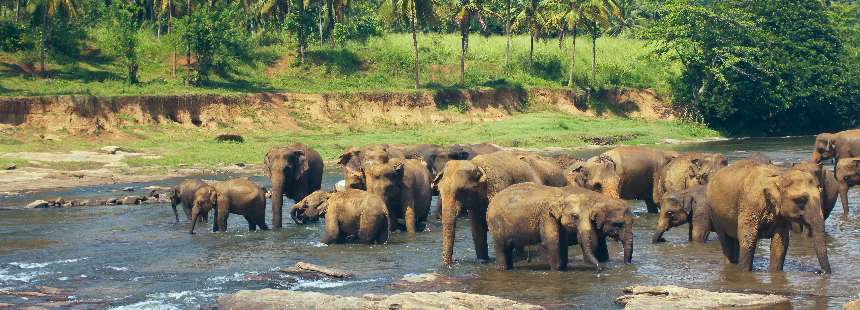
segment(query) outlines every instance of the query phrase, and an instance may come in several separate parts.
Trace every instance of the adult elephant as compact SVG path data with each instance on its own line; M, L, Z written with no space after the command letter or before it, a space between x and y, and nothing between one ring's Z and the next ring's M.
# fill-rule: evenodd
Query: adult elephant
M272 148L265 156L263 169L267 177L272 181L272 215L274 228L282 228L282 219L283 195L297 202L301 200L311 193L321 188L321 184L324 165L319 153L311 148L299 143L288 146Z
M480 155L471 160L459 160L449 161L442 172L433 180L440 194L442 221L443 228L442 235L442 261L444 265L451 265L453 261L453 245L455 236L456 220L462 209L467 208L471 217L471 228L477 259L481 261L488 261L486 210L491 199L500 191L514 184L529 182L541 184L541 179L530 165L519 159L518 154L511 152L496 152L488 154Z
M821 200L818 181L813 175L802 171L761 164L749 161L742 161L719 171L712 177L707 189L707 198L711 207L711 215L713 227L719 238L725 258L729 263L738 264L741 270L752 271L753 259L758 240L762 238L771 238L769 271L782 271L789 244L789 233L792 223L798 223L811 228L813 245L823 273L831 273L824 236L824 222L821 210Z
M848 215L848 196L847 194L850 187L860 185L860 157L854 157L841 159L837 164L835 173L839 189L839 194L844 214Z
M182 181L173 188L170 199L171 199L171 204L175 218L177 223L179 223L179 218L177 210L177 205L182 204L183 209L186 216L187 221L191 221L193 204L196 191L200 188L206 185L206 183L199 179L189 179ZM208 223L208 214L201 214L202 216L201 220L206 223Z
M524 152L519 154L519 159L527 163L534 170L541 180L541 184L556 187L564 187L569 185L568 179L565 176L564 170L562 170L557 163L549 161L538 155L532 153Z
M380 197L362 190L350 189L341 192L330 193L318 190L294 205L290 213L296 224L304 224L307 219L314 219L325 216L325 223L324 234L321 240L323 244L342 243L350 236L356 236L360 243L370 244L374 243L383 244L389 239L389 213L384 201Z
M352 147L346 150L343 154L339 156L338 163L342 168L344 179L344 188L361 189L365 191L366 187L363 168L370 163L387 163L390 159L397 158L405 159L405 155L402 149L404 146L384 144L375 144L361 147Z
M258 227L263 230L269 229L265 222L265 192L259 185L244 178L223 181L201 187L195 194L194 205L192 211L192 226L189 233L193 234L200 214L206 214L214 208L216 221L213 225L213 231L226 231L228 218L230 213L244 216L247 221L251 231L255 231Z
M389 229L396 229L396 219L403 218L408 234L414 234L418 223L426 221L429 211L431 199L429 174L421 161L413 159L393 159L386 163L373 163L364 168L367 191L378 196L384 201L388 209L389 219Z
M574 172L582 174L586 181L586 188L611 196L615 198L644 200L649 213L657 213L658 209L653 197L654 175L664 166L675 157L677 157L679 153L634 146L625 146L613 149L590 159Z
M807 162L795 163L791 168L809 173L817 178L819 182L821 190L821 207L824 221L830 216L835 206L839 192L839 183L834 173L828 173L821 164L817 164L808 160ZM847 206L845 206L845 214L847 214Z
M853 129L835 133L822 133L816 136L813 152L812 160L818 164L827 159L834 158L834 162L838 162L841 158L860 157L860 129Z
M426 162L428 170L433 177L440 173L448 161L455 160L468 160L473 158L478 155L491 153L503 150L495 144L485 143L479 144L456 144L449 147L444 147L431 144L408 145L401 148L406 158L420 159Z
M663 195L671 193L706 184L710 176L720 169L728 165L728 160L723 154L707 153L685 153L673 159L663 167L655 174L652 198L657 207L661 207Z
M593 206L582 203L579 197L568 200L566 192L561 188L541 185L529 182L513 185L500 192L489 205L487 212L488 227L495 242L497 269L508 270L513 267L513 249L540 243L541 254L552 270L566 270L568 263L568 247L578 237L580 245L585 259L600 270L600 265L591 248L592 236L597 234L593 231L591 212L584 210ZM567 240L572 236L574 240Z

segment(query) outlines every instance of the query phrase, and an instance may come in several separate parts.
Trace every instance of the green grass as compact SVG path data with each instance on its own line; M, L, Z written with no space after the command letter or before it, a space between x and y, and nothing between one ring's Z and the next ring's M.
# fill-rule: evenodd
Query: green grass
M13 64L23 63L23 54L0 54L0 96L77 95L144 95L210 93L239 93L273 91L298 92L342 92L411 90L413 86L412 68L413 64L411 36L403 34L391 34L370 40L367 44L349 43L344 47L334 49L312 45L306 53L306 65L300 65L296 57L294 44L288 40L283 43L255 48L251 60L234 65L231 74L221 77L215 75L207 85L195 87L186 85L180 80L185 67L177 66L177 77L171 75L171 48L165 39L158 39L148 32L141 32L140 65L140 85L127 85L124 81L126 71L113 60L87 48L79 58L53 57L48 65L53 78L37 80L17 70ZM512 43L510 65L506 70L504 63L505 37L473 35L470 39L470 50L467 56L466 87L493 87L501 83L529 87L566 87L570 43L568 39L560 49L557 40L535 42L534 62L530 65L528 60L529 36L514 36ZM578 87L589 85L601 88L653 88L663 93L668 93L670 81L677 76L679 65L654 59L644 41L621 38L604 37L597 41L598 64L596 81L590 81L590 39L578 38L574 79ZM450 34L422 34L419 38L423 88L459 87L459 36ZM180 50L176 58L181 61L184 57Z
M214 141L214 133L197 129L187 129L177 125L143 126L133 128L142 134L136 139L126 139L110 142L127 149L142 150L162 157L156 159L140 158L128 158L128 163L133 167L154 166L170 168L182 165L203 166L214 166L240 162L249 163L260 163L264 154L271 147L301 142L311 146L319 151L327 161L335 159L346 147L377 143L402 143L406 144L427 143L442 144L492 142L503 146L524 147L580 147L588 145L594 138L621 137L623 144L652 144L668 138L677 139L687 139L720 136L714 131L700 126L678 121L650 121L616 118L584 118L553 111L541 111L515 115L511 118L499 121L442 125L422 125L410 127L381 126L362 130L353 130L345 128L326 128L298 133L271 131L256 131L244 134L245 143L219 143ZM96 150L105 144L103 140L69 137L60 143L35 141L12 145L0 144L0 153L22 151Z

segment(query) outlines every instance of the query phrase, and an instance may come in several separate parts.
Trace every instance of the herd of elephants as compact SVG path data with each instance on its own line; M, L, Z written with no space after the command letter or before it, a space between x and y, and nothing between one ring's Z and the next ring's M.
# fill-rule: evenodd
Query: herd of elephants
M782 271L791 233L811 239L823 274L831 272L825 241L824 224L840 196L843 212L848 213L847 190L860 182L860 129L817 135L812 160L781 166L774 165L761 153L729 164L725 155L708 153L682 153L635 146L618 147L586 160L575 160L562 165L529 152L504 150L490 143L452 146L379 144L347 149L338 159L345 178L330 191L320 190L324 165L319 153L301 143L272 149L265 155L263 169L272 184L272 227L281 229L283 196L296 201L289 213L297 225L324 218L323 244L356 241L363 243L386 243L390 233L401 229L413 235L429 217L432 195L439 195L442 230L442 264L451 266L457 217L469 215L477 260L489 261L487 233L492 234L498 269L512 269L515 252L536 244L551 270L564 270L568 265L568 247L579 243L585 260L599 271L608 258L607 238L622 242L624 263L632 262L633 214L624 199L644 200L649 213L660 213L652 240L657 244L668 229L688 223L690 242L706 242L711 231L717 234L726 261L750 272L758 239L771 238L769 271ZM265 222L266 190L244 177L211 183L186 179L175 187L172 202L177 221L176 205L182 205L191 224L191 234L198 222L208 222L208 213L214 209L213 231L225 231L229 213L245 216L250 230L269 228ZM824 169L823 163L833 158L835 170Z

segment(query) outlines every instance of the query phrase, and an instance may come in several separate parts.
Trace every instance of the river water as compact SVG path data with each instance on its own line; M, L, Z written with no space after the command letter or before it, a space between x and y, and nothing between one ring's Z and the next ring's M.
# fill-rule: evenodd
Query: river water
M394 233L388 244L369 246L355 244L326 246L318 243L322 230L320 225L295 226L287 219L287 227L280 231L248 232L243 217L231 216L228 232L216 234L199 229L198 235L189 236L187 224L175 224L170 205L123 206L28 210L20 208L31 200L61 196L67 199L103 195L126 186L173 185L176 179L149 183L88 187L0 198L0 290L31 290L37 286L56 287L73 291L72 299L106 301L91 307L134 309L194 309L214 305L218 296L244 289L276 288L350 295L399 292L410 289L394 283L406 274L438 273L446 277L446 283L417 289L450 290L493 295L555 308L581 307L591 309L617 309L613 302L627 285L672 285L712 290L777 294L789 297L795 309L837 308L860 293L860 266L856 260L860 255L860 215L857 211L858 191L852 190L849 198L854 209L844 218L839 205L827 223L829 257L833 268L833 275L815 275L818 265L809 241L799 237L792 238L784 273L766 273L769 241L760 242L752 273L740 273L724 266L719 244L712 233L710 243L702 245L686 243L686 225L670 230L665 236L668 242L656 245L649 242L657 216L645 214L644 203L630 201L636 213L633 265L620 263L621 244L610 245L611 261L599 275L582 261L578 247L571 247L571 271L550 273L546 265L537 261L516 263L514 271L495 271L493 264L480 264L475 261L467 218L458 221L455 257L460 262L450 269L440 266L440 224L433 220L428 230L410 238L403 233ZM762 152L778 162L791 162L811 158L812 137L744 139L660 147L684 151L720 152L735 160L749 156L751 152ZM354 272L356 277L345 281L319 280L294 281L275 271L303 261ZM337 169L330 168L325 175L324 187L329 188L340 178ZM573 151L578 158L598 154L602 149ZM0 302L18 304L26 301L18 297L0 296ZM254 181L270 186L264 177L253 177Z

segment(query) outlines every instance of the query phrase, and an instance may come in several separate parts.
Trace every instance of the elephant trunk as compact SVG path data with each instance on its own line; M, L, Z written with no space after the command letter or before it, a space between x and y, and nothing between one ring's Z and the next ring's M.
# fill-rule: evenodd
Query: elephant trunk
M823 216L820 209L820 204L812 203L813 207L808 209L805 215L807 223L811 229L813 245L815 252L823 273L827 274L831 273L831 269L827 253L824 229L824 223Z
M629 214L625 222L623 234L621 240L623 247L624 263L628 264L632 263L633 241L633 232L632 214Z
M664 242L665 240L662 236L669 228L669 221L665 218L662 216L660 216L653 235L652 238L652 243L657 243Z
M598 259L595 257L592 246L591 246L596 239L597 241L597 236L596 232L591 228L584 228L581 224L578 230L578 240L585 259L590 263L595 265L597 272L601 272L601 267Z
M821 154L817 149L813 151L812 161L817 164L821 162L823 159Z
M282 219L283 194L285 183L285 176L283 175L283 171L274 171L271 173L272 191L272 226L276 229L283 228Z
M462 206L460 202L456 201L451 193L442 193L441 198L442 204L441 202L442 223L443 227L442 232L442 261L444 266L451 266L453 263L453 249L455 234L457 216L459 215Z
M300 209L294 205L290 213L292 220L298 225L306 224L305 223L305 219L304 212L301 207Z
M191 217L192 225L189 233L192 234L193 234L197 224L200 212L200 208L197 206L195 206L192 210L192 219Z

